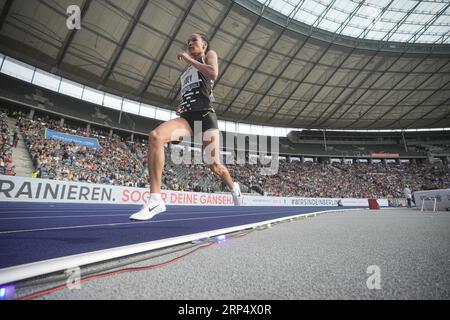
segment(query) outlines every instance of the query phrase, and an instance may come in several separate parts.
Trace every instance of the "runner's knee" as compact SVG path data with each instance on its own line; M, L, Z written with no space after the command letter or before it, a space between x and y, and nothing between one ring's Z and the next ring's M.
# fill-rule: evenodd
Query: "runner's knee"
M157 130L154 130L149 133L149 146L151 147L160 146L164 144L164 140L162 136Z

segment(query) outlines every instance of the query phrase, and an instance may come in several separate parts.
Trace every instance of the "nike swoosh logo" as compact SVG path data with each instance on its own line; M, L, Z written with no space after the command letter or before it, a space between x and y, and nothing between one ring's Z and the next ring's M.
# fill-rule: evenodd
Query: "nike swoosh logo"
M149 207L148 211L150 212L154 209L159 206L159 204L157 205L150 209Z

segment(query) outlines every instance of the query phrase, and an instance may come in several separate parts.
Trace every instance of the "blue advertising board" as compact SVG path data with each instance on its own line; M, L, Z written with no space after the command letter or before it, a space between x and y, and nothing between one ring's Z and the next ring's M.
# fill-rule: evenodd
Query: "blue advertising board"
M52 139L57 140L62 142L75 143L91 148L100 149L100 145L99 144L98 139L72 135L63 133L46 128L45 131L45 138L48 139Z

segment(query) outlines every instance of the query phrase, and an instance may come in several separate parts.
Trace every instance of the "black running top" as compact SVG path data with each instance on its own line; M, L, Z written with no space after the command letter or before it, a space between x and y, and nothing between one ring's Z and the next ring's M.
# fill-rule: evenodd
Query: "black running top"
M208 79L194 67L191 64L181 76L181 96L180 113L184 113L191 112L209 110L213 109L212 103L214 102L213 91L214 81ZM202 57L196 60L205 65L205 59Z

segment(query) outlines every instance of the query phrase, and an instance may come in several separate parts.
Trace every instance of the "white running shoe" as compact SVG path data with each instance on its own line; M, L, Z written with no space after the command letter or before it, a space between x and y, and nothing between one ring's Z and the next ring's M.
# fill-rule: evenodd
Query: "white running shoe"
M129 217L130 220L142 221L149 220L155 216L155 215L166 211L166 207L164 202L162 201L157 201L150 199L144 205L141 209L141 210L134 214Z
M232 191L231 189L232 198L233 196L234 205L236 206L240 206L242 203L242 195L239 184L235 182Z

